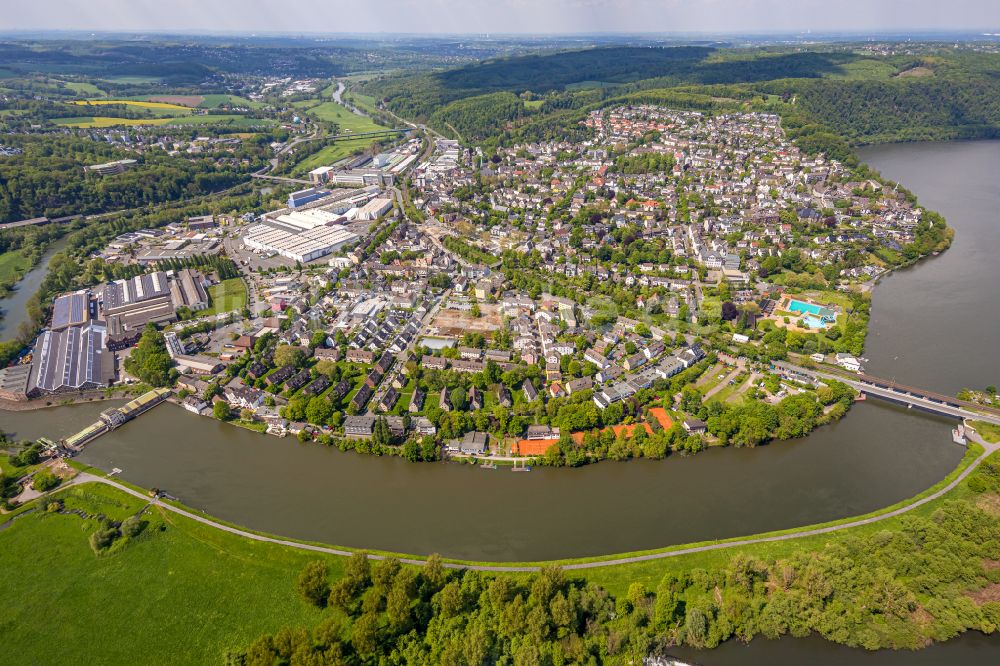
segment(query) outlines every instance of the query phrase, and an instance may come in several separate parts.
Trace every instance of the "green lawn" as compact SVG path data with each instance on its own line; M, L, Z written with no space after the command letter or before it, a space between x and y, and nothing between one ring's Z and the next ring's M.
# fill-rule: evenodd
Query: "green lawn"
M386 129L385 127L374 122L369 117L356 114L341 105L331 101L322 103L305 110L307 114L325 122L334 122L338 124L338 134L347 132L356 133L371 132Z
M983 439L991 443L1000 443L1000 426L995 425L984 421L972 421L971 424Z
M344 99L360 109L369 113L377 111L377 101L375 97L355 92L345 92Z
M74 515L32 513L21 517L0 535L0 599L7 609L0 623L6 654L17 654L18 663L83 663L204 664L221 663L226 649L243 648L261 633L272 632L287 624L308 626L316 623L322 614L303 603L295 592L295 578L313 554L233 537L178 516L151 509L142 516L150 523L136 539L117 544L106 554L97 556L88 544L89 535L98 529L98 521ZM143 502L112 489L87 485L62 492L68 508L79 508L90 514L104 513L117 520L137 513ZM329 557L331 568L338 573L343 563Z
M0 254L0 283L12 279L19 279L25 272L31 268L31 261L21 250L16 250Z
M216 114L214 115L196 115L188 117L171 118L167 124L172 125L186 125L195 126L222 125L234 127L243 127L266 126L275 125L277 121L270 119L266 119L250 118L245 116L233 114Z
M331 165L347 157L351 156L354 152L369 147L372 142L372 138L362 138L360 139L350 139L338 140L306 158L294 166L292 170L292 175L299 175L304 174L320 166Z
M242 309L247 304L247 294L246 287L241 278L230 278L210 287L207 290L210 301L210 307L206 310L198 312L198 316L204 316L234 311Z
M71 81L60 81L64 86L74 91L81 96L90 97L100 97L107 96L105 92L92 83Z

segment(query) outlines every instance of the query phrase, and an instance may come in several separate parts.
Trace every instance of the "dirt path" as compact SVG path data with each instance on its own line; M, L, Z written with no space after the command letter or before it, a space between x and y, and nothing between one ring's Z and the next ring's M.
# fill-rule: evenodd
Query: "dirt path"
M837 532L883 521L902 515L939 498L954 488L965 479L992 453L1000 449L1000 444L987 443L975 433L969 433L969 437L984 448L984 452L970 465L945 486L931 494L888 512L867 518L863 518L825 527L799 530L779 535L749 538L659 552L587 562L580 562L561 565L564 570L577 570L608 567L669 558L690 554L772 542L785 541ZM267 536L224 524L166 503L157 498L151 500L152 504L162 509L185 517L207 526L252 540L337 556L351 556L355 552L346 550ZM508 573L540 571L541 565L481 565L454 563L445 563L446 568ZM143 500L150 501L147 495L113 480L88 473L82 473L66 485L73 485L91 482L102 483ZM400 562L423 567L426 561L413 558L398 558ZM383 555L369 554L369 558L377 560L386 559Z

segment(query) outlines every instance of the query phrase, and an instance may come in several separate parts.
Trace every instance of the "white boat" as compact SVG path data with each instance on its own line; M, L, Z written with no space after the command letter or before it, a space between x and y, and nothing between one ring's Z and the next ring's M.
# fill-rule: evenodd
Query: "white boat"
M966 446L968 442L965 433L965 426L962 424L952 430L952 437L954 442L961 445Z

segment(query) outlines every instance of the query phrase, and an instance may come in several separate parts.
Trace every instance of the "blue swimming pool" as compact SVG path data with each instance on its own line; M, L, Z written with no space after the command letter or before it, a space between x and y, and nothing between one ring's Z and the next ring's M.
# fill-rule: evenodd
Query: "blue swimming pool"
M811 303L805 302L795 299L790 299L788 307L789 311L794 313L803 315L803 319L811 329L821 329L825 328L836 321L836 315L834 311L828 308Z
M804 314L819 315L823 309L821 306L814 304L800 301L796 299L791 299L789 305L789 310L792 312Z

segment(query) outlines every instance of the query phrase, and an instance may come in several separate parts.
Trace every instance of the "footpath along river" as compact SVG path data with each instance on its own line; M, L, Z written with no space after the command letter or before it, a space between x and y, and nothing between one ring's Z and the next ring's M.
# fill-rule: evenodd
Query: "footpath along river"
M607 462L581 469L538 470L527 474L471 469L458 464L416 465L394 458L374 458L260 435L190 414L172 405L163 406L89 446L79 459L105 469L120 467L127 481L166 489L192 507L251 528L334 544L482 560L520 561L607 554L808 524L870 511L918 493L947 474L960 460L963 450L949 442L950 421L871 401L856 405L846 418L803 439L747 450L716 450L688 458L674 456L663 461ZM947 392L1000 381L1000 356L994 352L1000 320L1000 263L992 259L1000 254L1000 185L992 176L1000 172L1000 142L953 142L880 147L861 151L863 159L916 193L922 203L943 213L957 232L952 250L885 279L875 291L867 368L875 374ZM703 664L781 663L996 663L1000 640L967 636L900 661L897 653L862 654L812 639L754 643L683 655ZM1 415L4 429L22 436L63 435L88 422L106 405L93 404Z

